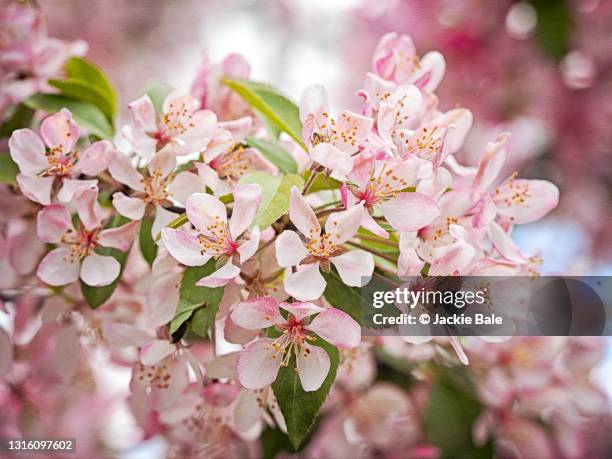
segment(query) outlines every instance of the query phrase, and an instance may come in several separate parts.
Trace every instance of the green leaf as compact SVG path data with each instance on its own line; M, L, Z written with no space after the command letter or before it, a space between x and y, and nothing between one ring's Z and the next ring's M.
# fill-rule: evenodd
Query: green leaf
M157 113L161 113L163 102L168 94L173 90L172 86L166 83L158 81L152 81L145 87L144 94L149 96L154 106Z
M90 87L104 99L104 105L108 105L108 112L99 106L108 116L111 121L114 119L117 107L117 94L105 73L97 66L91 62L81 57L72 57L66 64L66 70L70 80L78 80L82 82L88 83ZM82 99L90 102L94 102L92 100Z
M191 267L186 268L182 280L180 288L180 299L184 300L192 304L215 303L219 303L223 292L223 288L216 288L200 287L195 285L197 281L206 276L213 273L216 269L215 260L211 259L205 264L201 266Z
M559 0L555 1L545 0L532 0L532 4L536 10L537 16L536 37L542 47L549 56L556 60L560 60L569 51L572 29L572 12L567 0Z
M363 323L362 300L360 289L348 286L342 281L334 267L328 272L321 272L326 282L326 287L324 293L325 297L332 306L345 312L361 325Z
M262 230L269 226L288 212L291 188L295 186L301 189L303 185L303 181L300 176L293 174L282 176L273 176L269 174L261 172L252 172L243 176L239 183L258 183L262 188L262 201L257 214L255 222Z
M0 155L0 183L3 183L12 185L16 185L16 175L19 173L19 169L16 163L13 161L8 152Z
M235 92L239 95L268 123L281 131L285 132L291 136L302 148L306 149L302 141L301 136L302 126L299 117L299 108L291 101L272 87L264 84L250 81L235 79L224 79L223 82Z
M450 368L434 367L434 382L430 393L429 400L424 416L424 428L429 441L441 449L445 458L485 458L492 457L492 448L490 444L478 449L474 444L472 438L472 427L480 412L481 407L463 368Z
M246 144L257 149L264 157L277 167L282 172L286 174L295 173L297 172L297 165L291 156L278 142L270 141L265 139L255 138L248 136L245 140Z
M50 85L60 90L62 95L93 104L103 112L109 120L112 120L114 116L114 108L111 102L107 100L103 94L98 91L96 87L86 81L74 79L68 79L64 80L49 80Z
M47 94L37 94L30 97L24 101L25 105L35 110L41 110L50 113L54 113L59 111L63 108L70 110L76 122L82 127L86 129L92 134L100 138L109 139L113 137L114 133L112 126L102 111L97 107L87 102L77 100L66 96Z
M151 235L151 231L153 224L153 218L144 217L141 221L139 236L139 244L141 252L148 264L152 266L157 254L157 245L153 239Z
M324 402L335 379L339 361L339 354L336 348L318 337L314 344L324 348L329 355L331 364L329 372L321 387L316 391L306 392L302 387L296 367L295 356L292 356L288 366L281 367L276 381L271 385L286 423L288 435L293 447L297 449L314 425L320 409Z
M328 190L338 190L343 183L339 181L326 175L322 172L318 172L313 182L309 188L308 193L314 193L319 191ZM311 171L307 170L303 175L304 180L308 180L308 179L312 173Z
M27 127L30 125L34 112L35 111L23 104L19 104L12 112L10 116L6 121L0 128L0 137L9 137L12 133L14 131L18 129Z
M118 261L121 267L119 275L115 281L109 285L100 287L91 287L80 280L81 291L88 304L94 309L95 309L104 303L112 295L118 284L127 260L129 250L125 252L123 252L117 249L105 247L97 247L96 253L107 256L110 255ZM127 223L131 220L121 216L116 216L105 228L115 228Z
M170 324L169 330L170 334L174 334L178 330L182 324L188 320L197 309L202 307L202 304L193 304L185 300L180 299L176 310L175 315Z

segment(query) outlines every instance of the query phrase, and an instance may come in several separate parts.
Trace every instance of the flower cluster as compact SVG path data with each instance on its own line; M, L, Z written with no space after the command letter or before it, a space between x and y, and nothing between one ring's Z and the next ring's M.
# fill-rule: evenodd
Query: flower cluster
M332 115L324 87L307 87L298 106L270 86L248 80L248 65L236 55L216 66L205 60L190 89L172 90L161 100L148 93L129 104L129 124L120 131L128 150L124 152L65 107L44 118L40 124L13 130L7 144L17 172L0 190L6 212L0 221L2 230L3 306L13 324L10 334L0 329L0 400L9 410L0 414L2 435L30 434L39 430L22 422L27 413L52 405L49 416L66 420L65 432L78 428L59 400L44 398L63 383L76 386L80 397L89 397L96 378L86 363L95 358L129 371L131 392L127 403L145 438L163 434L171 457L248 457L257 438L287 434L295 447L303 441L321 408L325 418L307 449L317 458L345 453L433 458L442 452L418 420L436 389L436 371L465 371L460 363L476 358L474 377L479 383L469 402L485 408L474 428L477 447L493 435L503 444L529 449L516 436L527 432L524 413L500 414L510 410L514 395L524 396L514 370L513 345L501 344L492 363L475 343L464 348L456 336L415 345L400 339L362 339L358 315L347 298L377 275L498 275L537 274L538 257L523 253L511 238L512 227L541 219L558 204L558 189L550 182L499 176L508 156L509 134L501 134L485 147L477 167L464 167L455 159L473 122L469 109L440 110L435 92L445 72L444 57L435 51L419 59L408 36L382 38L359 95L362 105L359 114L348 110ZM598 417L601 396L586 379L593 362L571 370L556 387L564 398L581 387L593 403L572 408ZM377 370L415 384L410 389L377 376ZM581 343L569 360L581 364ZM391 358L377 368L374 360L382 353ZM395 361L416 364L411 374ZM544 397L536 408L547 409Z

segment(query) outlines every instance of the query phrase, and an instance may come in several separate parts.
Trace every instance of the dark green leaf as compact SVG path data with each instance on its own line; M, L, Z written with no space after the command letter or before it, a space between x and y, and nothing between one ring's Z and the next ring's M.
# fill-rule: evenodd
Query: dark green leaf
M361 325L363 323L362 300L360 289L347 286L340 278L334 267L329 273L321 272L326 282L326 287L324 293L325 297L332 306L345 312Z
M281 367L277 380L271 385L286 423L289 439L296 450L314 425L320 409L324 402L335 379L339 361L339 354L336 348L318 337L313 345L318 345L326 350L330 357L331 366L328 374L322 385L317 391L307 392L302 388L298 373L295 369L295 356L292 356L288 366Z
M223 288L214 288L200 287L195 285L197 281L206 276L213 273L216 269L215 260L211 259L205 264L201 266L191 267L187 267L184 273L180 288L180 298L192 304L201 304L209 302L220 302L221 297L223 292Z
M277 142L259 138L255 138L248 136L245 140L246 144L257 149L266 159L276 166L277 166L280 171L286 174L295 173L297 172L297 165L289 153Z
M82 293L88 304L94 309L101 305L112 295L118 284L127 260L128 254L129 251L123 252L117 249L105 247L97 247L96 252L101 255L111 256L117 260L121 267L120 273L116 280L109 285L101 287L93 287L88 285L81 281L80 283ZM116 216L105 228L112 228L121 226L129 222L130 220L121 216Z
M264 84L255 82L235 79L225 79L224 83L240 96L268 123L281 131L285 132L291 136L295 141L305 149L301 137L302 126L299 117L299 108L291 101L272 87Z
M26 99L24 103L32 109L45 111L49 113L54 113L59 111L63 108L70 110L76 122L82 127L86 129L92 134L100 138L110 139L114 136L113 128L104 114L99 108L89 103L77 100L66 96L46 94L37 94Z
M560 60L569 51L572 28L572 16L571 9L567 0L558 0L554 1L546 0L533 0L532 3L536 10L537 16L536 37L543 48L549 56L556 60Z
M188 320L197 309L202 307L202 304L193 304L185 300L181 299L178 303L174 318L171 321L169 330L170 334L174 334L179 328L182 324Z
M27 127L30 125L34 112L35 111L23 104L19 104L13 111L10 116L6 121L0 128L0 137L9 137L13 131L18 129Z
M117 101L117 94L109 80L102 70L97 66L91 62L81 57L72 57L66 64L66 70L70 80L79 80L88 83L96 92L102 96L108 106L108 112L100 107L109 117L111 121L114 119L118 102Z
M19 172L19 169L16 163L13 161L8 152L0 155L0 183L3 183L12 185L16 185L16 176Z
M156 257L157 253L157 245L153 239L151 235L151 231L153 223L153 218L144 217L141 221L139 236L139 244L141 252L143 256L149 265L152 265Z

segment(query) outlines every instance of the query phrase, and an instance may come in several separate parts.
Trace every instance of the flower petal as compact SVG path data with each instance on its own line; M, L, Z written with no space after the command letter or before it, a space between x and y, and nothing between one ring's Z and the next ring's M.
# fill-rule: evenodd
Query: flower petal
M78 170L87 175L92 176L97 176L106 169L113 158L115 149L111 143L105 139L94 143L81 153L77 166Z
M37 276L44 282L53 286L62 286L76 281L79 277L80 262L78 258L72 256L70 248L66 247L60 247L49 252L42 260L37 270Z
M291 190L289 213L290 220L302 234L308 238L318 237L321 232L321 228L314 212L310 206L306 201L297 187L293 186Z
M12 364L13 358L13 347L9 337L7 333L0 327L0 377L7 373L10 369Z
M260 234L259 226L255 226L250 232L250 236L248 240L244 242L238 247L237 251L240 257L240 263L244 263L252 257L258 249L261 235Z
M49 167L49 164L45 155L45 147L39 136L30 129L20 129L13 132L9 140L9 148L11 157L15 163L19 166L20 171L24 174L30 176L35 175Z
M168 185L168 190L173 199L184 205L189 197L190 196L195 193L200 193L205 191L206 185L204 178L199 175L186 171L184 171L177 174L173 181Z
M142 199L133 197L128 197L122 192L115 192L112 197L112 201L113 207L117 210L119 214L133 220L140 220L144 215L146 205Z
M444 75L446 66L445 60L443 55L437 51L431 51L424 55L419 62L419 63L412 76L412 82L421 89L430 92L434 92L440 83Z
M229 229L231 237L235 240L247 229L254 219L259 206L261 202L261 186L257 184L246 184L236 186L233 192L234 200L234 205L229 223Z
M156 241L158 237L163 228L173 221L177 216L176 214L172 212L167 210L160 206L155 206L155 215L151 230L151 237Z
M200 266L207 262L212 256L202 252L201 246L197 237L185 231L180 229L164 228L161 233L161 237L164 244L170 254L181 263L188 266Z
M294 273L286 274L284 283L285 291L290 295L297 299L306 301L318 299L324 292L326 284L325 280L319 271L319 263L303 266L302 269Z
M474 258L475 252L474 248L469 244L464 242L456 242L439 248L434 251L434 260L431 264L429 271L429 276L438 276L451 275L462 271L471 261Z
M483 154L480 159L477 172L474 178L474 183L479 190L483 191L489 188L497 178L506 161L508 153L508 148L510 137L510 133L502 133L495 140L488 143Z
M304 352L298 353L297 358L298 375L304 391L309 392L318 390L320 388L328 374L331 365L329 355L323 348L306 344Z
M144 191L143 177L142 176L126 155L119 152L116 152L108 166L108 170L111 176L120 183L127 185L134 190L139 191Z
M62 204L53 204L42 209L37 216L37 235L42 242L56 244L60 242L67 232L74 232L74 228L72 224L70 213Z
M51 191L55 178L52 176L46 177L30 176L19 173L16 178L17 183L22 193L29 199L44 205L49 205L51 202Z
M165 178L173 171L176 166L176 156L167 150L163 150L154 155L154 156L150 163L149 162L148 168L152 176L155 176L159 178Z
M291 303L287 302L282 302L278 306L287 311L293 315L298 321L302 321L302 320L315 314L324 312L327 309L320 306L318 306L310 302L296 301Z
M547 214L558 205L559 199L559 189L553 183L543 180L535 180L513 179L511 178L496 189L496 191L493 195L493 199L497 207L499 215L509 219L512 224L523 224L532 222L538 220Z
M152 340L141 348L140 359L143 365L155 365L165 358L172 354L176 351L176 346L165 340Z
M179 288L182 277L182 271L174 270L156 278L147 292L145 306L146 315L156 327L163 325L171 321L175 314L176 306L179 300Z
M261 389L271 384L275 381L282 362L282 356L272 344L273 340L269 338L261 338L249 345L239 353L236 363L239 381L245 388L254 390Z
M232 312L230 317L235 324L247 330L260 330L278 324L284 323L285 320L280 313L278 301L274 297L266 296L239 303Z
M79 137L79 131L78 127L74 121L70 112L66 109L62 109L61 111L47 118L42 122L40 130L41 135L47 146L53 149L59 147L64 154L71 152L74 148Z
M106 229L100 232L99 235L98 241L101 246L115 248L124 252L128 251L134 239L139 228L140 223L137 221L133 221L118 227Z
M328 93L325 87L319 84L315 84L307 87L302 93L299 105L300 120L304 122L307 116L311 114L317 115L328 111L329 109Z
M347 286L360 287L368 283L372 275L374 268L374 262L372 254L363 250L352 250L339 256L333 257L330 261L336 268L342 280Z
M87 180L71 179L64 178L62 182L62 187L59 192L57 196L58 200L62 202L67 203L71 202L74 198L75 193L79 190L83 188L89 188L93 187L97 185L98 181L94 179Z
M359 324L350 316L346 313L335 308L328 308L324 311L317 315L307 327L308 330L312 331L331 344L340 348L350 348L358 346L361 340L361 330Z
M98 189L96 185L92 187L80 188L74 193L74 200L76 209L81 222L88 230L92 230L100 226L102 217L102 210L97 199L98 195Z
M241 270L240 268L234 265L230 261L222 267L214 272L208 276L202 278L196 282L196 286L214 288L218 287L222 287L226 285L231 282L234 278L240 274Z
M210 227L214 226L216 228L220 225L226 224L227 220L227 215L225 206L219 199L211 195L204 193L195 193L187 199L186 208L186 212L189 220L202 234L211 235Z
M487 232L492 243L495 248L503 258L509 261L521 264L529 261L521 252L519 248L507 233L495 222L490 222L487 229Z
M109 285L119 276L121 270L121 266L117 260L110 256L105 256L92 252L89 256L85 257L82 263L81 268L80 276L84 283L93 287Z
M332 242L337 245L341 244L352 238L357 232L361 224L363 213L363 203L359 203L359 204L349 209L343 211L332 213L328 218L325 225L326 233L330 234Z
M344 176L350 173L353 167L353 159L350 153L343 151L329 143L320 143L310 150L310 155L312 159L321 165L343 176Z
M424 194L416 192L401 193L395 198L381 204L380 207L385 218L394 229L401 232L408 232L418 230L428 225L441 214L440 208L434 199Z
M282 267L289 267L298 265L308 254L308 252L297 233L290 230L284 230L277 238L275 242L275 251L278 264Z

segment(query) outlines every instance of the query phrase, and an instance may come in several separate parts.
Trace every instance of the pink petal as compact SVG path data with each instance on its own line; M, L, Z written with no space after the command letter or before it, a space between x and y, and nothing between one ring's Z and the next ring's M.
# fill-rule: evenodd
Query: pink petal
M211 274L203 278L196 282L197 286L213 288L220 287L224 286L231 282L234 278L240 274L241 270L240 268L233 265L230 261L222 267Z
M59 147L64 154L71 152L74 148L79 137L79 131L78 127L74 121L70 112L66 109L62 109L61 111L47 118L42 122L40 132L43 139L47 146L51 148L55 148Z
M94 143L82 152L76 167L83 173L90 176L96 176L103 172L108 166L114 156L114 147L108 140L103 140Z
M196 99L192 97L187 89L181 87L175 89L168 94L164 100L162 110L164 114L170 114L170 112L176 112L186 110L190 114L199 107L199 103Z
M248 343L254 339L259 334L259 330L249 330L239 326L231 319L231 316L226 316L223 332L223 336L225 340L231 343L236 344L244 344ZM207 371L208 373L208 366Z
M275 251L278 264L282 267L289 267L298 265L308 254L308 252L297 233L289 230L284 230L277 238L275 242Z
M307 265L295 273L285 274L284 288L287 293L297 299L306 301L318 299L324 292L326 284L325 280L319 271L319 262L311 265Z
M97 200L98 194L98 187L90 187L88 188L79 188L74 196L74 200L78 215L82 224L89 230L93 230L101 225L102 214L102 210Z
M446 112L439 117L436 118L435 122L444 125L450 125L454 126L454 130L450 131L445 140L445 146L449 154L452 154L456 152L463 146L466 137L473 124L473 116L470 110L463 108L458 108Z
M11 157L18 166L22 173L30 176L35 175L49 167L45 154L45 147L39 136L29 129L20 129L13 132L9 140L9 148Z
M153 223L151 230L151 235L154 240L157 240L158 237L163 228L169 225L172 221L176 219L177 214L167 210L160 206L155 206L155 215Z
M359 324L351 317L346 313L335 308L327 308L325 311L318 314L308 326L308 330L314 332L326 341L335 346L341 348L350 348L358 346L361 340L361 330Z
M465 365L469 365L469 360L458 337L450 334L449 339L450 342L461 363Z
M145 306L146 315L156 327L163 325L171 321L175 314L176 306L179 300L179 288L182 277L182 272L175 270L156 278L147 292Z
M384 238L389 238L389 233L377 223L367 210L367 209L363 208L362 218L361 222L361 226L374 234Z
M177 137L190 144L191 144L192 151L199 151L203 150L214 136L217 126L217 116L210 110L200 110L192 114L190 121L190 128Z
M328 218L325 225L326 233L330 234L332 242L337 245L341 244L352 238L357 232L361 224L363 213L363 203L359 203L359 204L349 209L343 211L332 213Z
M279 304L280 308L284 309L290 313L294 316L296 320L300 321L315 314L324 312L327 309L309 302L295 301L291 303L287 302L283 302Z
M93 187L97 185L98 181L94 179L89 180L85 180L71 179L64 178L62 182L62 187L59 192L57 196L59 201L67 203L71 202L74 198L75 193L79 190L83 188L89 188Z
M499 215L508 218L512 224L524 224L539 220L547 214L558 205L559 199L559 189L553 183L543 180L510 179L500 186L493 195L493 199L497 207ZM520 194L520 198L515 197Z
M424 55L412 76L413 83L421 89L430 92L434 92L440 83L444 75L446 66L444 58L442 54L436 51L431 51Z
M114 258L110 256L103 256L93 252L89 256L85 257L82 263L81 268L80 276L84 283L93 287L109 285L119 276L121 267L118 261Z
M416 231L428 225L442 213L436 201L427 195L415 192L401 193L395 198L381 204L380 207L386 219L393 228L399 231L404 232Z
M475 250L470 244L463 242L453 242L455 243L436 249L434 253L434 260L431 264L429 271L429 276L436 276L451 275L457 272L461 272L465 268L466 268L473 258L475 254Z
M128 251L134 239L139 228L140 223L137 221L133 221L118 227L103 230L99 234L98 243L102 246L115 248L124 252Z
M37 216L37 235L42 242L56 244L60 242L67 232L74 232L74 228L72 224L70 213L63 205L57 204L53 204L42 209Z
M184 205L189 197L190 196L195 193L200 193L205 191L206 185L204 178L199 175L186 171L184 171L177 174L173 181L169 184L168 189L173 199Z
M240 303L235 307L230 316L233 322L240 327L249 330L260 330L278 324L284 323L285 319L280 314L278 301L272 297L261 297Z
M17 183L22 193L29 199L44 205L49 205L51 202L51 191L55 178L52 176L47 177L29 176L19 173L16 178Z
M173 171L176 166L176 156L170 152L163 150L155 154L148 166L149 172L150 170L152 176L156 176L160 178L165 178Z
M506 161L508 153L508 148L510 137L510 133L503 133L498 136L496 140L488 143L483 154L480 159L476 176L474 178L474 184L481 190L486 190L494 183Z
M400 255L398 259L398 276L418 276L424 264L424 263L418 256L414 248L411 247L403 249L402 250L400 246Z
M242 141L250 131L253 124L253 120L250 116L246 116L238 119L225 121L218 123L218 128L229 131L232 134L232 138L236 141Z
M188 266L200 266L207 262L212 256L202 252L202 248L197 237L183 230L168 228L164 228L161 233L161 237L164 244L169 253L177 260L181 263Z
M70 248L66 247L60 247L51 251L44 257L39 266L37 272L38 277L44 282L53 286L62 286L73 282L77 280L79 276L80 263L78 258L72 256Z
M121 215L134 220L140 220L144 215L146 205L142 199L128 196L121 192L115 192L112 197L112 203L114 207L119 213Z
M293 186L291 192L289 211L290 220L302 234L308 238L318 237L321 232L321 228L314 212L310 206L306 201L297 187Z
M250 232L250 236L248 240L244 242L238 247L237 251L240 257L240 263L243 263L250 259L256 252L259 246L260 238L261 237L259 227L255 226Z
M338 116L335 129L338 131L338 139L333 144L341 151L351 154L356 153L368 134L370 133L373 125L373 119L347 110L345 110Z
M279 371L283 357L272 344L273 340L269 338L261 338L252 343L239 353L236 363L239 381L245 388L255 390L262 389L271 384L275 381Z
M259 206L261 202L261 186L257 184L246 184L236 186L233 192L234 200L234 205L229 223L229 229L231 237L235 240L247 229L254 219Z
M157 131L155 110L152 101L148 95L145 95L140 98L132 102L128 105L132 119L132 123L135 128L148 132L153 132Z
M344 176L350 173L353 167L353 159L350 153L343 151L329 143L320 143L310 150L310 155L312 159L321 165L343 176Z
M0 377L8 373L11 367L13 359L13 347L10 338L6 332L0 327Z
M234 420L236 428L239 432L245 434L262 422L262 414L261 397L257 392L248 390L242 390L238 396L234 408Z
M104 338L113 346L120 347L132 347L130 346L140 347L150 342L154 337L145 331L132 325L125 324L125 323L112 322L104 324L102 329Z
M156 364L176 351L176 346L165 340L153 340L142 347L140 355L140 361L147 366Z
M354 287L361 287L368 283L372 275L374 268L374 262L372 254L363 250L352 250L339 256L333 257L330 261L336 268L342 280L346 285Z
M303 123L309 114L319 114L329 111L329 106L327 90L321 85L316 84L308 87L302 93L299 105L300 119Z
M186 211L189 221L202 233L207 235L211 234L209 227L213 226L225 225L227 221L227 215L225 206L219 199L211 195L203 193L195 193L187 199L186 207Z
M525 263L529 260L523 256L519 248L505 231L495 222L491 222L488 227L488 234L494 247L504 259L520 264Z
M329 372L330 366L330 359L328 354L323 348L306 344L305 347L306 351L298 353L297 358L298 375L303 388L305 392L315 391L319 389L323 383Z
M144 191L143 178L141 174L137 170L128 157L120 152L116 152L112 160L108 166L108 170L111 176L120 183L127 185L134 190L139 191Z

